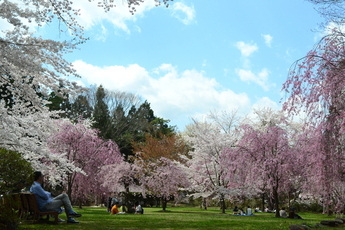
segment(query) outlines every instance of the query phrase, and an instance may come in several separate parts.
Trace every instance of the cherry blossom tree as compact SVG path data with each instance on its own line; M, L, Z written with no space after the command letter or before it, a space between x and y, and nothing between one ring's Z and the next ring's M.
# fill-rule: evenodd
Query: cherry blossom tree
M73 7L73 1L63 0L54 0L48 1L38 0L0 1L0 19L3 26L0 35L0 143L1 147L20 152L26 160L30 161L35 169L44 171L48 173L58 171L63 174L51 174L52 183L57 183L66 172L67 168L71 168L66 160L50 153L45 140L55 130L51 118L56 116L56 113L49 113L46 105L50 103L46 100L51 92L59 93L56 96L72 95L80 91L80 87L65 78L72 76L79 77L71 64L63 56L72 51L80 44L87 40L83 36L83 29L77 20L80 10ZM68 31L66 40L54 40L40 36L38 31L48 24L52 25L59 20L58 32ZM113 0L103 0L98 3L99 7L103 7L107 11L116 6ZM144 1L140 0L127 0L129 10L134 13L136 6ZM163 3L167 5L169 0L155 0L157 4ZM42 159L49 160L50 165L43 164Z
M104 180L102 184L103 186L107 188L107 190L119 194L125 191L130 185L134 186L138 184L138 182L139 174L142 173L141 169L135 164L124 161L121 161L123 162L112 164L102 166L102 170L101 174L103 174Z
M316 162L318 167L314 167L316 177L313 177L316 183L321 187L320 192L327 211L338 211L344 209L344 202L342 202L344 193L335 187L343 183L344 149L343 141L344 137L345 112L344 97L345 80L343 76L345 72L344 57L345 51L344 46L345 36L341 31L334 29L331 34L326 35L305 57L297 61L293 66L289 76L283 87L289 96L284 104L284 109L290 112L291 115L295 115L302 111L306 113L308 118L308 124L317 128L313 131L319 134L319 147L315 153Z
M301 167L302 160L294 147L295 142L292 139L296 132L292 129L287 120L282 113L273 111L269 109L256 110L257 119L252 117L250 123L242 124L240 128L241 137L235 147L224 151L222 157L222 164L228 169L226 176L231 183L228 184L238 189L244 197L267 193L270 199L274 201L276 212L276 216L279 217L279 200L282 194L287 194L290 188L297 184L297 179L302 176Z
M229 180L224 176L227 170L221 163L221 156L224 149L229 148L235 144L237 139L234 130L236 123L236 112L227 118L228 125L224 126L219 125L225 122L200 122L196 121L191 125L187 129L186 135L184 137L193 150L189 152L190 158L187 163L190 169L189 173L192 183L190 190L194 192L198 195L216 197L220 200L222 212L225 213L225 197L231 195L236 191L229 187ZM228 127L225 130L224 127Z
M36 170L40 170L49 176L51 185L55 185L62 181L62 177L70 170L75 170L74 166L68 163L68 160L58 155L51 153L49 148L47 145L47 140L56 130L56 126L53 118L57 118L58 114L44 110L45 112L36 113L31 111L33 108L24 107L21 103L14 105L9 111L4 104L3 101L0 101L0 146L21 153L24 159L31 163L32 167ZM44 163L47 161L51 162L48 164Z
M67 174L67 180L66 184L67 190L67 194L77 200L81 201L88 198L89 194L98 195L106 192L105 187L101 186L104 181L101 180L100 174L102 166L109 165L119 164L124 160L118 149L118 146L113 141L104 141L98 137L98 131L90 128L92 124L87 120L82 120L75 124L73 124L67 120L58 120L59 131L52 136L49 140L49 146L52 152L63 158L66 158L70 164L76 166L80 170L70 170Z
M222 152L220 156L220 164L224 170L223 176L223 180L227 182L225 187L225 191L227 195L227 198L235 202L240 203L247 199L251 199L256 197L260 193L260 189L255 184L248 182L251 175L249 170L252 166L252 163L249 161L243 161L242 159L243 155L239 151L238 147L234 146L226 147Z
M158 161L149 163L149 164L141 168L144 172L140 175L143 175L140 179L142 185L144 189L144 195L149 194L153 195L161 199L162 203L162 208L165 212L167 203L172 197L177 196L179 191L189 186L189 181L187 175L183 166L180 162L174 161L164 157L161 157ZM140 161L136 163L140 166Z
M106 188L107 191L113 192L119 195L124 195L124 203L128 210L133 209L133 204L130 200L130 192L143 193L144 190L141 185L139 181L140 177L143 172L139 166L133 163L130 163L126 161L123 161L120 163L111 164L102 166L100 174L103 179L102 186Z

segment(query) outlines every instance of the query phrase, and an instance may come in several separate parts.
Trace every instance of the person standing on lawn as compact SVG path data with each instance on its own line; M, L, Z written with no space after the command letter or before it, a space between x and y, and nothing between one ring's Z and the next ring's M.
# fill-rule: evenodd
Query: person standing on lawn
M51 193L44 190L42 187L43 179L44 181L43 175L40 171L36 171L35 173L34 171L34 182L30 188L30 192L34 193L35 194L38 205L40 211L57 211L62 214L63 210L60 206L64 206L68 220L67 219L67 223L80 223L73 218L81 217L82 215L75 212L72 207L70 200L67 194L63 193L55 197L52 197Z

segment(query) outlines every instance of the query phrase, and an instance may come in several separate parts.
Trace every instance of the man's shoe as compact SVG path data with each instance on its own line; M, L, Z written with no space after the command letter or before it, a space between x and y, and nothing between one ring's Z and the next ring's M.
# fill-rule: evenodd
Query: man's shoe
M59 214L61 214L65 211L64 208L60 208L57 210Z
M78 218L76 217L81 217L82 215L78 213L74 212L73 212L69 214L69 217Z
M65 220L60 218L59 217L58 222L64 222Z
M67 220L67 223L74 223L72 224L76 223L79 223L79 221L74 220L76 219L70 218Z

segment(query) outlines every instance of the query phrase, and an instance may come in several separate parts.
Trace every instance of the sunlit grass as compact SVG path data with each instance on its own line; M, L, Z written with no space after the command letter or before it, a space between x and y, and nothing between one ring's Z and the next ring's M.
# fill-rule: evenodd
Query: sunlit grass
M300 220L277 218L271 213L256 213L255 216L237 216L231 215L231 211L225 214L221 214L219 208L210 208L207 210L203 210L196 208L169 207L167 212L162 212L160 208L145 208L145 215L128 214L120 215L109 215L104 208L83 207L85 208L78 210L84 216L77 219L81 222L77 224L60 223L56 225L51 221L43 221L39 223L33 224L29 221L22 224L19 229L72 229L125 229L129 230L140 229L162 229L166 230L175 229L222 229L245 230L270 230L287 229L292 224L300 224L305 223L310 226L320 222L322 220L333 220L334 216L330 217L322 214L306 213L299 213L304 219ZM65 213L59 216L65 219ZM324 229L335 229L333 228L321 228Z

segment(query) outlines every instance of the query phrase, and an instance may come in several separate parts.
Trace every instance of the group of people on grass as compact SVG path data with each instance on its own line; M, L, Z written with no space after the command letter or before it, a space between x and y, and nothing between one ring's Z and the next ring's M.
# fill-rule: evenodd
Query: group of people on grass
M302 219L299 215L295 213L295 208L290 208L290 209L289 213L286 212L285 207L282 207L280 211L279 212L280 217L285 218L298 219ZM235 208L233 210L233 214L236 215L253 215L252 209L251 209L249 205L245 213L242 208L238 208L236 205ZM256 207L255 212L259 212L261 211L257 208Z
M108 199L107 207L107 211L114 215L115 214L122 214L126 213L124 211L122 212L119 211L122 205L121 204L117 199L109 196ZM133 209L135 214L143 214L144 211L142 207L139 203L140 202L135 202ZM133 213L132 211L131 213Z
M289 213L286 212L285 207L282 207L280 211L279 212L280 217L284 218L297 219L302 219L302 217L298 215L295 211L295 208L291 207L293 208L290 208Z
M233 210L233 214L236 215L253 215L253 212L251 208L250 207L250 206L247 207L246 212L241 208L238 208L236 205L235 208Z
M111 215L124 214L126 213L124 212L120 212L119 210L121 206L121 204L120 203L116 201L114 205L111 207L110 212ZM135 211L134 213L137 214L143 214L143 209L139 203L140 202L136 202L134 207Z

